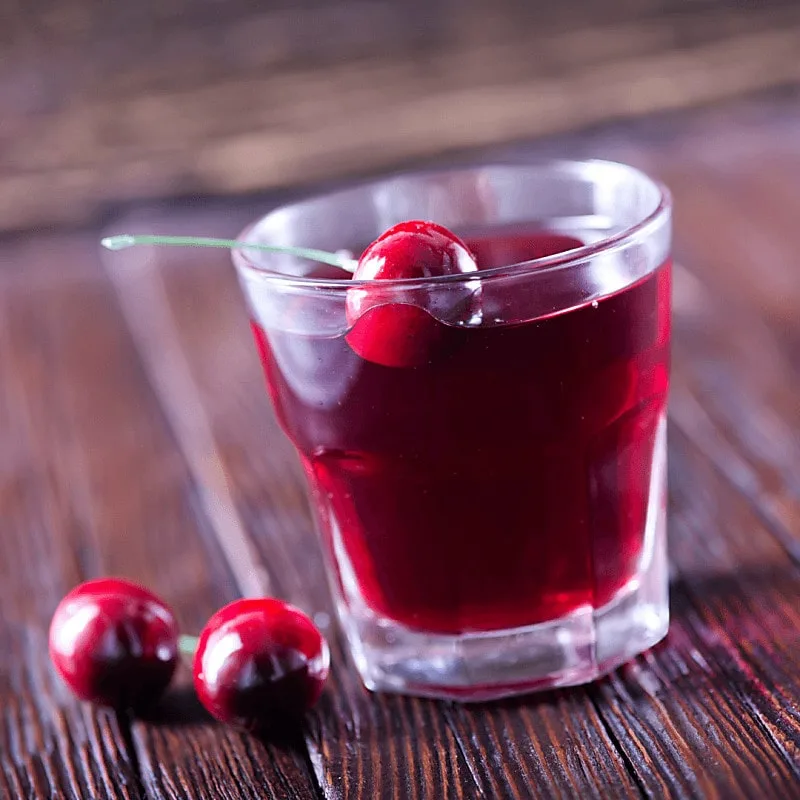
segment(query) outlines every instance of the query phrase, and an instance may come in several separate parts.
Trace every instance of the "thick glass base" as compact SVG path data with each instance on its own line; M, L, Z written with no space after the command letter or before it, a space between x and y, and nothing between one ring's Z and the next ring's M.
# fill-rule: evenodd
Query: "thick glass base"
M582 684L600 677L661 640L669 628L667 603L647 597L647 586L638 586L602 610L578 611L560 620L516 629L454 636L420 634L384 621L374 620L366 624L347 619L351 651L363 682L368 689L471 702L488 700L555 687Z
M340 603L339 614L356 666L367 689L469 702L484 701L551 688L587 683L607 673L660 641L667 632L669 620L665 522L665 430L663 422L657 440L642 563L639 572L608 605L599 609L583 608L559 619L524 627L490 632L449 635L419 633L353 604Z

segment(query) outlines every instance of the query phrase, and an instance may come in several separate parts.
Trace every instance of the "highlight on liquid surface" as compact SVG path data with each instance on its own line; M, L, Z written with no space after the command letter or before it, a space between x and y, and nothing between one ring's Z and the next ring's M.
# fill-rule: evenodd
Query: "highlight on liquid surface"
M642 553L656 431L664 415L668 386L670 266L667 262L645 278L579 308L520 324L447 329L447 342L429 362L410 368L385 367L360 358L342 337L317 338L252 326L280 423L300 453L311 487L316 516L345 597L377 615L421 632L458 633L515 628L555 619L583 607L603 608L634 578ZM577 246L590 236L514 231L466 239L481 268L518 262ZM524 299L517 288L513 297L484 297L482 301L519 305Z

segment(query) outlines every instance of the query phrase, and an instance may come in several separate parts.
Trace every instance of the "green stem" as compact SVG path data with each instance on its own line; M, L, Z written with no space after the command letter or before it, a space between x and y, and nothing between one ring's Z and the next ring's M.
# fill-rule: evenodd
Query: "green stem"
M252 249L278 253L283 253L335 266L350 272L354 272L358 261L342 255L316 249L256 243L234 240L214 238L175 236L141 235L122 234L104 238L101 243L105 248L114 251L138 245L159 245L237 249Z
M193 659L198 645L198 637L189 635L180 635L178 639L178 648L179 652L190 659Z

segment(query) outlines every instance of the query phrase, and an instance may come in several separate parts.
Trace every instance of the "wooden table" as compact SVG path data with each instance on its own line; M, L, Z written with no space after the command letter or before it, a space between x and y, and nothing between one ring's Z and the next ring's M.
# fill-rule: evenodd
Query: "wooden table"
M0 7L0 232L41 224L83 225L103 204L196 193L235 196L393 168L440 155L513 140L519 141L647 113L684 108L787 85L800 85L800 5L794 0L561 0L557 2L513 0L229 0L140 0L126 4L89 0L15 0Z
M689 115L655 119L526 146L524 151L609 157L641 166L668 182L676 201L675 339L670 433L672 624L667 641L593 686L489 705L465 706L366 693L346 659L331 610L297 461L271 414L237 286L225 253L164 251L99 259L99 235L130 228L231 235L275 198L137 208L107 227L6 237L0 244L0 510L3 526L0 542L0 798L453 798L800 797L800 150L800 108L792 95ZM215 608L242 593L272 591L313 613L332 641L334 668L324 699L296 740L274 745L210 723L191 694L186 669L157 717L143 721L73 701L49 667L45 641L49 618L61 595L82 579L109 572L144 581L171 601L188 631L197 630Z

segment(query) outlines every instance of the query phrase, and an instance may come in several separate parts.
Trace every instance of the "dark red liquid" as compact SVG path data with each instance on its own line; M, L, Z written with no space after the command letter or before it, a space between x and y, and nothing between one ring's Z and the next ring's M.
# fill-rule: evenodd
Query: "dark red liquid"
M340 581L357 590L369 610L416 630L445 633L513 628L558 618L580 607L603 607L635 574L642 547L656 430L665 409L668 381L670 269L667 263L645 279L591 305L523 324L448 330L452 344L428 364L411 368L383 367L358 358L342 337L322 339L254 329L272 397L282 426L302 455L321 529L338 565ZM542 255L543 238L531 235L469 241L483 268ZM512 302L521 303L518 288Z

